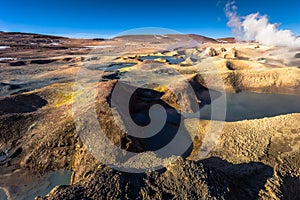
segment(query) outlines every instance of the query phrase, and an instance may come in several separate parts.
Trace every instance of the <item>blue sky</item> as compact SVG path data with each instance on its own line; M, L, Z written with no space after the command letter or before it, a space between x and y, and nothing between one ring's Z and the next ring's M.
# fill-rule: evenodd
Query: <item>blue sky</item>
M39 0L35 1L31 0L0 0L0 30L5 31L15 31L54 34L81 37L105 37L117 34L123 31L135 28L148 27L158 27L172 29L179 32L186 33L194 33L212 37L232 36L231 30L226 26L227 20L224 13L224 7L227 1L217 0L209 0L205 1L197 0L183 0L179 1L175 0L153 0L149 1L127 0L120 1L116 0L99 1L95 0ZM257 12L268 15L272 23L281 23L280 28L292 30L296 35L300 35L300 0L287 0L283 1L273 0L236 0L236 4L238 11L242 16Z

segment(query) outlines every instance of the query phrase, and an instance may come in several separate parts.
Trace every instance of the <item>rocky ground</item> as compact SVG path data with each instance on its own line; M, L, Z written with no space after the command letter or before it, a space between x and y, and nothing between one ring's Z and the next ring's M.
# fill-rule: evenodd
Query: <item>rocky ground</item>
M108 40L96 39L92 40L72 39L51 36L17 33L1 33L0 38L0 138L0 187L6 190L8 198L15 199L36 187L39 178L52 171L62 169L73 171L71 184L56 187L46 196L37 199L208 199L298 199L300 195L300 136L299 113L295 113L258 119L228 122L198 119L195 114L198 109L219 99L222 92L241 92L245 91L299 95L300 78L300 49L291 49L262 46L255 43L232 43L232 39L222 39L218 40L194 35L134 36L123 36ZM159 105L166 111L166 122L156 136L143 138L143 133L133 124L122 124L119 120L126 122L131 117L138 126L145 126L157 117L150 118L148 112L153 105ZM106 137L105 142L98 142L97 127L91 129L88 113L92 111ZM156 170L152 169L135 173L116 169L129 167L136 172L157 163L163 166ZM170 144L171 152L161 152L154 156L150 153ZM103 152L111 147L110 143L122 151L111 151L108 155ZM129 116L126 109L117 107L128 99ZM90 132L86 135L79 127L87 127ZM112 91L117 90L122 94L119 99ZM139 137L127 134L131 132L141 133ZM137 153L138 157L132 156L129 152ZM178 143L171 142L177 137ZM85 86L83 90L78 86Z

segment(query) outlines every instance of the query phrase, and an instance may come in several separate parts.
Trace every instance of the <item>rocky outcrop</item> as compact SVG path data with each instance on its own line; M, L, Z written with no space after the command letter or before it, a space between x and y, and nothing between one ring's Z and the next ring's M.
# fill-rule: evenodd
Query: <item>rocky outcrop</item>
M230 62L229 61L230 65L226 67L230 67L231 71L224 71L219 73L201 74L196 75L195 81L199 82L202 85L209 85L211 89L223 89L221 84L218 82L216 82L216 76L220 76L222 79L223 86L226 91L246 91L275 92L279 91L284 92L289 92L290 89L294 89L299 87L300 83L298 78L300 73L300 68L279 68L270 70L268 69L246 70L235 70L239 65L231 65L235 62ZM202 78L205 77L205 79Z
M237 50L234 48L229 49L231 50L227 50L227 49L223 47L219 49L218 49L217 53L219 57L226 59L236 59L238 54Z
M259 191L266 181L266 179L272 176L272 168L260 163L254 163L234 165L218 158L210 158L205 160L196 162L180 159L171 165L167 166L164 172L148 172L144 174L128 174L110 169L102 165L97 171L90 174L85 180L70 186L58 186L45 197L36 198L40 200L81 199L228 199L235 198L258 199Z
M178 110L181 110L182 112L193 113L198 111L200 107L205 106L203 105L209 104L220 95L220 93L214 90L209 90L205 85L197 80L201 78L197 76L195 76L183 81L178 81L178 83L170 86L170 88L166 90L164 95L162 96L162 100L163 100Z
M240 122L234 122L226 123L216 146L211 152L209 158L201 160L196 156L202 141L202 135L206 133L205 129L210 125L211 121L201 121L194 143L195 145L194 150L188 160L181 158L172 163L166 164L164 169L157 171L150 171L145 173L139 174L126 173L114 170L103 165L99 165L95 171L90 171L80 180L74 184L69 186L59 186L54 189L45 197L37 198L42 200L63 199L100 199L104 198L123 199L271 199L278 199L282 198L295 199L293 195L298 194L300 158L297 146L299 139L299 126L294 123L299 119L299 114L289 115L259 120L247 120ZM293 145L289 148L289 141L293 141ZM268 126L273 123L275 126ZM283 161L278 163L279 160Z
M208 137L217 141L217 143L208 156L211 156L220 158L234 164L254 162L261 162L273 168L272 173L268 179L261 188L259 194L261 199L276 199L287 198L294 199L293 194L299 194L295 187L299 186L300 174L300 156L299 151L300 131L299 126L296 122L299 120L300 114L290 114L288 115L280 116L269 118L221 123L222 127L220 135L214 138L207 134L212 123L220 123L211 121L201 120L199 124L198 132L194 138L194 148L189 158L193 160L199 160L199 153L203 143L204 139ZM186 125L189 126L189 121L194 119L186 119ZM294 187L287 187L287 183Z

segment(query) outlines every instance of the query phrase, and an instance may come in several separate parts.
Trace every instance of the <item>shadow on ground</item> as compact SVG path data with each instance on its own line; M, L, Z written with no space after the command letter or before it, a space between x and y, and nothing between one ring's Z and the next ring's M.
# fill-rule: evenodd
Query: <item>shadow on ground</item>
M28 113L33 112L47 104L47 101L35 94L21 94L23 95L13 96L12 96L0 99L0 115L8 114L13 113Z
M287 200L294 200L299 199L300 195L300 179L299 177L285 176L282 179L283 182L280 189L282 192L282 199Z

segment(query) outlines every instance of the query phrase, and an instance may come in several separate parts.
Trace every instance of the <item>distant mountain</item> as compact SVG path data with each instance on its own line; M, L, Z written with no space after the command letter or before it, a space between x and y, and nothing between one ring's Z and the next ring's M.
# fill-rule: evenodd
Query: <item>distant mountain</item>
M126 35L118 36L111 39L114 40L124 40L136 42L148 42L153 43L179 41L187 41L191 40L195 41L199 43L234 43L235 41L234 37L220 38L216 39L200 35L194 34L166 34L162 35L150 34L139 34L135 35ZM11 42L13 39L15 42L19 41L23 43L24 40L29 41L32 43L36 42L40 42L42 40L47 40L50 42L59 42L56 40L63 40L74 39L72 38L58 36L42 34L31 33L13 32L6 32L0 31L0 38L2 42L9 40ZM92 39L85 39L88 40L99 41L103 41L106 39L98 38L94 38Z
M82 39L70 38L58 36L31 33L13 32L1 32L0 30L0 46L7 46L13 48L17 51L33 49L38 49L45 48L55 50L64 50L70 48L79 48L87 46L94 46L100 44L98 43L102 41L105 40L100 38L90 39Z
M32 33L16 32L6 32L0 31L0 34L3 35L7 35L19 37L25 37L38 38L42 38L57 39L66 39L66 37L56 36L52 35L40 34Z
M216 39L218 42L225 43L235 43L236 41L234 37L228 37L224 38L220 38Z
M200 35L193 34L189 34L187 35L197 41L202 42L209 43L207 42L211 43L215 43L219 42L215 39L208 37L207 37Z
M207 37L199 35L193 34L165 34L161 35L149 34L143 34L139 35L126 35L118 36L112 39L119 40L125 40L139 42L149 42L162 41L169 40L178 41L182 40L183 41L192 40L196 41L200 43L218 43L218 41L212 38Z
M0 31L0 37L12 37L16 38L37 39L70 39L81 39L79 38L75 38L60 36L51 35L43 34L32 33L18 32L8 32ZM92 40L97 41L103 41L106 39L100 38L92 38Z

